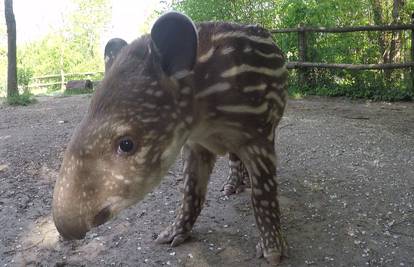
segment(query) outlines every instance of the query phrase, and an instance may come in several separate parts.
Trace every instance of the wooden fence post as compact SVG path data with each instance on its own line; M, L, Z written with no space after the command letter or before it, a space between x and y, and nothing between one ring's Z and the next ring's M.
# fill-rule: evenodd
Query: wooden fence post
M412 29L411 32L411 62L414 62L414 29ZM411 67L411 89L413 93L414 91L414 67ZM412 13L411 18L411 23L414 27L414 13Z
M298 56L299 62L306 62L307 60L307 44L306 33L306 29L302 23L301 22L300 27L300 28L298 32ZM298 69L298 80L299 86L306 86L308 85L307 80L307 71L306 67L301 67L299 68Z
M65 90L65 74L63 69L61 69L60 77L61 79L61 91L64 92Z

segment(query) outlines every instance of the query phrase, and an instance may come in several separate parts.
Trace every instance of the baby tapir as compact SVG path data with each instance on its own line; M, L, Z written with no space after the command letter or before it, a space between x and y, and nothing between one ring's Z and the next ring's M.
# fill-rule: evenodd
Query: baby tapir
M286 87L287 75L284 57L267 31L257 26L222 23L203 23L196 25L187 17L179 13L171 12L159 17L150 33L119 49L118 55L107 65L105 77L92 98L90 106L84 118L74 133L65 153L60 174L55 186L53 201L53 218L58 231L65 239L82 239L88 230L107 221L125 208L139 201L158 184L183 147L185 160L183 200L174 222L159 235L156 241L176 246L186 240L203 206L209 177L217 156L231 151L230 158L235 170L246 168L250 178L254 214L261 238L257 247L270 263L276 265L288 249L281 232L279 204L277 196L276 161L274 142L274 133L284 111L287 97Z

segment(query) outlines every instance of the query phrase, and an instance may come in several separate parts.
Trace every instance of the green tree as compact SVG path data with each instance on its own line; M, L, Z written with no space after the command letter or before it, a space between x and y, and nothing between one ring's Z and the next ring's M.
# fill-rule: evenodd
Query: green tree
M194 0L177 0L171 2L171 8L182 12L188 15L196 21L220 20L259 24L269 29L286 28L294 28L300 25L333 27L406 23L410 23L410 16L414 11L414 1L400 0L352 0L348 1L338 0L231 0L207 0L202 2ZM358 32L340 34L308 33L307 37L308 43L307 57L308 61L319 62L364 64L387 62L409 61L409 42L408 33ZM299 88L302 92L332 95L346 95L356 97L366 97L380 99L405 99L414 97L414 89L410 92L409 88L407 71L399 70L390 72L388 76L381 71L370 71L352 72L340 70L312 69L309 73L310 83L308 87L295 83L295 72L292 70L292 88ZM289 60L294 61L298 59L298 37L296 33L274 34L275 40L287 55Z
M19 48L19 62L22 71L21 80L23 86L29 76L41 76L53 74L86 72L95 72L103 70L103 58L101 54L100 39L103 32L111 17L111 9L110 0L72 0L74 8L63 16L63 26L50 32L41 39L21 46ZM59 87L54 88L59 90Z

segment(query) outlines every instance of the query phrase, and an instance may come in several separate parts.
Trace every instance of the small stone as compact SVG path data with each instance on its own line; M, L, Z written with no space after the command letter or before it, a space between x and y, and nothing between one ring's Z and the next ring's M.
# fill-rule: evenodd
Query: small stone
M329 257L328 256L324 257L324 260L327 261L334 261L334 258L333 257Z
M8 166L3 164L4 165L0 165L0 172L3 171L7 170Z
M168 254L171 256L175 256L176 254L176 252L172 252Z

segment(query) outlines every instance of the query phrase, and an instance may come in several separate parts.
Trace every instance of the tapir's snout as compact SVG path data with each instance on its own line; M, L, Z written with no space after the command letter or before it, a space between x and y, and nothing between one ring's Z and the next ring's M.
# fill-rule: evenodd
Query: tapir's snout
M104 208L93 217L91 224L78 220L75 218L70 218L66 216L59 214L53 215L55 225L58 231L63 238L67 240L83 239L88 231L89 231L91 227L95 227L105 223L111 218L111 214L110 207L108 206Z
M58 216L60 217L54 215L54 222L57 229L61 236L66 240L83 239L88 231L89 231L89 229L85 223L80 223L75 220L77 219L71 218L65 218L61 216Z
M66 171L76 165L74 165L66 159L65 160L55 186L54 191L52 207L53 220L57 230L64 239L68 240L79 239L83 239L88 231L93 227L93 219L94 207L96 207L87 197L89 192L87 192L77 185L76 181L89 177L80 175L84 172L77 168L73 173L69 173Z

